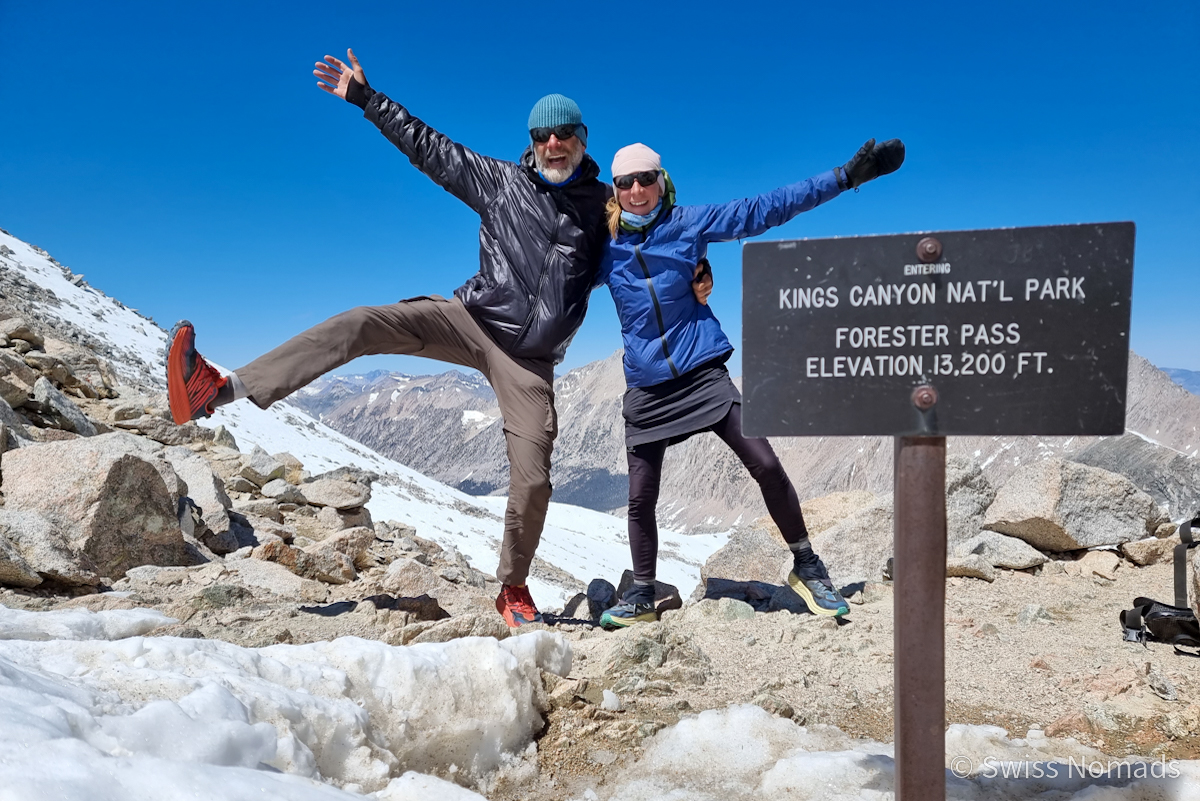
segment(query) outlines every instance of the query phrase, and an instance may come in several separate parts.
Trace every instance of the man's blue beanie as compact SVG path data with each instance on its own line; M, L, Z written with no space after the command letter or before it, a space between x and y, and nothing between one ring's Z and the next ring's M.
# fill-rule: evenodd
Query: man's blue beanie
M586 146L586 132L583 126L582 115L578 105L572 100L560 94L549 94L539 100L532 109L528 121L528 129L543 127L555 127L561 125L573 125L580 126L577 135Z

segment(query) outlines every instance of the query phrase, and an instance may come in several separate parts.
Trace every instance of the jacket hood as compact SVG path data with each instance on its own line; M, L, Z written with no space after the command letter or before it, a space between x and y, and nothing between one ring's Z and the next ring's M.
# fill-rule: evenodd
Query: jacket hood
M556 187L543 179L536 166L532 146L528 146L520 157L519 163L534 182L547 187L564 188L570 184ZM599 165L585 151L580 167L579 181L598 178L600 171Z

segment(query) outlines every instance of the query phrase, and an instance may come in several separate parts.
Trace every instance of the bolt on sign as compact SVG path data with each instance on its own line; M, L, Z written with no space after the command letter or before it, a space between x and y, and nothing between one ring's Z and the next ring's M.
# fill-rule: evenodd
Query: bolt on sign
M747 435L1118 435L1124 432L1135 225L1109 223L749 243L743 249L743 326L744 424Z

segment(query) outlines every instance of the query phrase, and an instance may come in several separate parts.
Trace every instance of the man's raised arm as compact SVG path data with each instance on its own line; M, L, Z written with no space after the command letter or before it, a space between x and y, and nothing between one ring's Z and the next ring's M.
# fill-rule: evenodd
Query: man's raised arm
M479 213L517 168L515 164L480 155L443 135L410 114L406 108L370 87L360 64L350 48L347 52L349 65L327 54L312 73L319 79L317 87L364 109L366 115L397 148L401 150L419 170Z

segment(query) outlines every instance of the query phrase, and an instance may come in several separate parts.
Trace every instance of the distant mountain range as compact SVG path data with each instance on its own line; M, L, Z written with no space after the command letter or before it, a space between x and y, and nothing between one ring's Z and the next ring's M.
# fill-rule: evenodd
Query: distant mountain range
M508 480L505 443L494 395L480 377L453 371L435 376L376 374L361 378L325 377L291 400L340 432L406 465L470 494L504 494ZM556 501L623 515L627 497L627 472L621 404L625 386L619 353L571 371L555 382L560 434L555 446L552 476ZM661 524L693 532L728 530L732 525L767 514L756 485L736 458L714 435L704 434L668 450L658 512ZM771 440L803 500L853 488L879 493L892 491L892 439L883 437L775 438ZM1142 357L1130 353L1127 429L1142 439L1194 461L1200 448L1200 397L1185 390ZM1022 464L1053 456L1076 458L1102 438L1092 437L954 437L948 441L948 452L974 458L993 483L1000 484Z
M1200 371L1193 371L1176 368L1162 368L1164 373L1166 373L1173 381L1194 394L1200 395Z

